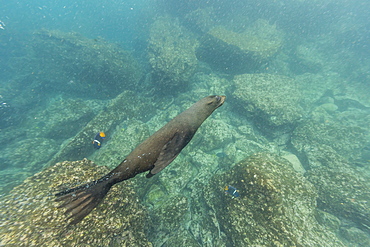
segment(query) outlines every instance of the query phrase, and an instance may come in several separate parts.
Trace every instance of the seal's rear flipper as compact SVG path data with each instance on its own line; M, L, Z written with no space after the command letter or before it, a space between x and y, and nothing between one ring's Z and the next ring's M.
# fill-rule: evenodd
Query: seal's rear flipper
M73 219L69 224L76 224L82 220L86 216L102 201L112 185L106 180L100 180L99 180L74 188L66 190L56 194L58 198L55 200L64 202L57 208L67 208L65 214L69 215L68 219Z

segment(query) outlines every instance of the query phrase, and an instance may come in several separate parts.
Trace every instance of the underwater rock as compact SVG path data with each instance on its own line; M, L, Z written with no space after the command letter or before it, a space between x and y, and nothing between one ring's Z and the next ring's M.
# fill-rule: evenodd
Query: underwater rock
M0 203L1 225L6 227L0 227L1 246L96 246L152 246L146 239L144 232L147 220L147 214L143 208L138 202L135 192L131 189L130 182L126 181L111 188L106 200L81 222L77 225L69 225L62 209L57 208L58 204L54 200L54 193L61 190L62 185L72 186L98 177L108 172L109 168L96 166L92 161L84 160L71 162L67 161L58 163L27 179L23 183L12 190L9 195L2 197Z
M3 169L0 170L0 196L2 196L8 193L16 186L23 182L26 178L34 174L34 171L26 171L25 169L21 168L15 168L11 167L11 163L6 160L4 161L0 156L0 159L1 165Z
M29 45L33 48L32 61L37 61L30 66L34 68L34 71L38 71L34 75L39 83L45 83L44 87L50 87L71 94L99 99L113 98L124 90L136 87L141 76L141 69L135 58L128 52L116 45L107 42L100 38L96 39L89 39L77 33L67 33L57 30L40 30L33 33L33 40Z
M206 145L202 145L202 150L206 152L209 151L222 148L224 147L226 143L231 143L233 142L236 131L231 124L228 123L224 120L217 117L215 120L215 118L211 119L203 124L203 128L199 130L200 135L195 136L194 143L207 143Z
M199 72L195 73L195 74L192 78L192 91L196 96L191 95L194 97L198 96L199 97L203 97L203 95L208 95L210 92L219 94L223 94L227 95L230 90L233 86L230 79L225 78L220 75L215 74L209 67L206 63L199 63Z
M195 239L193 235L182 226L183 227L180 227L178 231L176 231L167 239L166 240L166 246L177 246L196 247L200 247L203 245L200 245L198 241Z
M154 246L195 246L196 241L195 240L184 227L183 225L186 221L185 217L189 210L188 200L185 196L177 195L167 198L162 198L162 202L160 206L159 205L151 210L151 219L152 221L151 228L148 232L148 239L152 242ZM178 242L184 243L189 242L190 245L174 244Z
M213 177L204 193L205 200L209 207L214 210L215 223L214 227L220 231L214 235L222 236L222 232L227 235L225 246L334 246L344 246L336 237L334 233L328 231L315 220L316 208L316 200L317 194L315 188L305 178L295 171L287 161L271 154L261 153L249 157L236 165L228 172ZM235 198L224 193L224 185L231 185L238 189L240 197Z
M194 29L202 33L204 33L210 30L215 25L216 21L214 8L212 7L209 7L205 8L199 8L185 15L186 24L187 24L192 27L193 31Z
M339 74L334 72L329 72L329 71L324 74L319 74L305 73L294 77L299 89L301 93L300 105L307 111L312 111L312 108L327 103L335 103L331 92L336 86L342 82Z
M73 136L86 124L94 117L94 102L80 99L65 99L59 98L48 104L44 110L35 113L32 118L28 119L26 123L28 129L27 134L30 138L35 137L43 137L63 141L68 138Z
M153 111L154 104L145 104L143 100L132 91L125 91L114 99L98 114L75 136L65 144L49 163L52 164L65 160L78 160L87 157L95 151L91 143L95 135L101 131L103 131L109 135L117 127L115 126L125 119L130 118L145 118L146 114ZM137 115L139 111L141 115ZM135 102L135 104L131 103Z
M291 143L297 151L313 159L310 165L314 164L314 160L318 160L318 156L324 158L325 156L329 157L327 153L337 152L337 155L343 156L343 158L356 160L361 154L361 150L366 144L367 139L366 136L366 131L362 128L354 126L344 126L334 122L326 123L321 123L310 120L301 122L294 131L291 139ZM326 158L325 159L330 163L330 159ZM326 147L321 148L319 147L325 145ZM336 156L332 153L331 157ZM326 152L322 154L319 152ZM336 162L332 164L338 163Z
M331 231L334 232L338 232L341 225L341 221L335 216L327 212L317 209L316 212L317 212L316 217L319 223L327 228Z
M10 129L2 132L2 139L9 140L0 153L0 157L1 169L8 169L6 175L14 178L10 181L6 186L6 191L12 186L19 184L27 177L23 173L33 174L40 171L44 168L49 160L60 150L60 146L69 138L73 137L80 129L94 117L94 102L90 101L83 101L79 99L66 99L59 98L49 101L45 108L34 110L30 113L28 117L23 116L24 120L18 128ZM24 169L21 172L22 175L17 176L19 169ZM3 178L4 182L9 179Z
M285 159L290 162L292 166L295 171L299 173L304 174L306 172L300 161L297 156L291 153L287 152L282 152L282 153L281 157Z
M87 157L95 162L98 165L102 165L107 166L113 169L124 160L127 155L138 145L148 137L150 136L150 133L147 124L145 124L141 121L134 119L129 119L124 121L113 130L109 139L98 152L94 152L91 156Z
M349 227L351 228L343 228L340 230L341 236L347 240L348 242L348 246L370 246L370 240L367 234L359 229L354 227Z
M145 203L147 207L155 209L163 206L166 201L169 197L165 190L165 188L159 184L154 183L151 180L148 181L148 183L153 183L153 184L150 186L146 185L140 181L135 180L135 184L138 189L138 194L142 194L144 195L143 200Z
M189 188L187 189L191 192L191 196L189 199L189 213L186 224L183 225L186 226L187 230L199 244L201 246L234 246L232 245L227 245L227 237L223 231L220 230L224 227L217 219L217 215L219 212L214 209L214 205L208 204L204 201L208 199L204 197L204 190L208 190L208 183L209 177L203 176L201 178L197 178L189 184Z
M198 62L195 54L195 50L198 45L198 41L191 37L190 33L181 26L178 20L168 17L160 17L151 25L149 35L150 35L148 47L149 62L152 69L152 80L161 91L181 87L186 88L189 82L190 77L194 74Z
M327 103L323 104L319 107L321 107L326 111L329 113L333 113L338 110L338 106L332 103Z
M303 110L299 105L300 93L294 80L286 76L267 74L243 74L234 77L235 88L233 95L238 101L240 107L244 109L255 125L266 134L275 135L281 132L285 133L291 131L303 114Z
M323 71L327 71L331 69L329 69L329 62L325 58L325 54L321 52L313 45L309 44L303 45L296 45L294 52L291 57L290 68L295 74L302 74L307 73L318 74Z
M240 33L235 32L223 26L217 26L213 28L204 35L201 41L197 54L198 59L207 62L217 69L219 69L226 73L237 74L250 73L256 70L278 51L282 45L283 41L281 32L277 30L275 25L270 25L267 20L259 19L251 27Z
M236 160L241 160L245 158L245 157L253 154L256 153L269 151L268 146L263 143L258 142L251 140L250 140L244 137L237 139L231 143L227 144L227 145L224 149L229 161L232 163ZM224 160L220 159L219 163L222 162L222 164L225 168L229 168L230 164L229 162L225 164L223 164Z
M318 190L318 207L322 210L327 211L339 217L345 218L350 221L357 223L358 227L362 228L369 232L370 226L370 209L369 205L370 197L370 184L368 180L356 171L347 166L343 165L335 168L327 167L318 167L310 170L306 173L307 178Z
M45 163L52 158L54 154L58 151L59 145L54 140L45 138L29 138L15 142L6 147L0 154L0 160L2 157L5 162L0 165L4 166L8 166L10 168L19 168L24 169L24 173L25 171L32 172L40 171L40 169L44 167Z
M165 173L162 173L158 178L159 181L167 195L167 197L171 197L178 194L182 194L183 191L186 187L195 177L199 175L199 173L195 163L192 163L188 156L182 156L178 157Z
M153 212L152 219L157 231L159 230L166 231L170 231L170 232L174 229L178 228L184 219L183 219L188 210L188 199L183 196L174 196L174 197L167 199L165 203L160 207L156 208Z

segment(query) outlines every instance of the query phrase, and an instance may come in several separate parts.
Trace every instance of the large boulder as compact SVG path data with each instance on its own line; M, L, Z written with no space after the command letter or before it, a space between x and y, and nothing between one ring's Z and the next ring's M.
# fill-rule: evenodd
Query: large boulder
M54 140L62 141L73 136L91 120L97 112L101 109L103 105L96 105L96 100L87 100L64 98L61 97L51 101L43 110L35 112L31 117L27 118L24 124L24 129L27 129L26 134L28 138L41 137L45 137Z
M30 65L34 70L33 75L37 83L41 83L43 88L54 88L72 94L76 94L84 97L99 98L105 99L114 97L127 88L133 88L137 85L141 75L141 70L138 64L131 54L114 44L111 44L101 39L89 39L77 33L67 33L57 30L40 30L33 33L33 39L30 45L33 50L32 58L36 61Z
M103 130L109 136L124 119L131 118L136 118L138 119L143 118L153 110L155 106L151 104L140 104L140 102L144 102L142 98L138 96L132 91L124 91L114 99L98 114L90 121L72 138L65 142L61 149L59 151L51 160L48 164L51 164L65 160L78 160L87 157L93 153L95 149L92 147L91 143L96 134ZM140 115L136 114L140 111Z
M59 146L55 141L51 139L34 137L35 138L28 138L11 144L1 151L0 160L2 160L2 168L5 169L5 168L14 169L14 168L23 169L23 172L33 172L41 170L47 161L51 159L58 150Z
M347 166L343 165L339 167L318 167L308 171L306 175L308 180L313 183L318 190L318 207L339 217L345 218L349 221L355 222L358 228L362 229L369 233L370 225L370 206L368 202L370 201L370 189L369 176L366 176Z
M1 225L6 227L0 227L1 241L0 246L71 246L151 246L144 234L148 215L138 202L137 198L128 181L124 182L112 187L105 200L82 221L74 226L69 225L62 209L58 209L54 194L64 188L77 185L95 179L109 171L106 167L100 167L85 158L84 160L72 162L67 161L58 163L27 179L23 183L12 190L9 195L3 197L0 203Z
M327 231L315 220L317 192L311 183L293 169L291 164L285 160L271 154L261 153L249 157L236 165L228 172L215 176L211 179L210 184L204 192L204 197L209 209L209 217L204 220L204 224L214 228L214 238L221 237L225 240L224 246L334 246L344 246L334 233ZM240 196L236 197L226 194L223 188L228 184L238 189Z
M326 123L321 123L316 121L309 120L301 122L294 131L292 135L291 142L293 146L308 162L308 166L312 167L324 165L325 166L330 166L341 163L338 162L332 162L346 159L355 160L360 157L361 151L366 145L367 137L365 129L355 126L344 126L337 123L330 122Z
M124 121L120 124L116 126L115 130L110 134L110 139L103 143L102 148L95 152L91 154L88 158L92 160L97 164L107 166L113 169L114 168L123 161L126 156L138 145L143 141L150 136L150 133L147 125L140 121L135 119L129 119Z
M195 54L195 50L198 45L197 40L191 37L190 33L182 26L180 24L178 20L166 16L158 18L151 26L149 33L148 51L149 61L152 71L152 80L162 91L187 86L190 78L194 73L198 62Z
M303 109L299 106L300 94L297 85L294 79L285 76L268 74L243 74L234 77L235 88L233 95L238 101L239 108L244 109L245 113L250 117L254 124L267 134L277 135L281 132L284 133L291 131L303 114Z
M224 26L217 26L208 31L202 38L199 49L197 51L197 58L210 64L214 67L225 72L235 74L249 73L254 71L267 61L278 52L282 45L283 41L281 32L277 30L275 25L270 25L267 20L259 19L251 26L242 32L236 32Z

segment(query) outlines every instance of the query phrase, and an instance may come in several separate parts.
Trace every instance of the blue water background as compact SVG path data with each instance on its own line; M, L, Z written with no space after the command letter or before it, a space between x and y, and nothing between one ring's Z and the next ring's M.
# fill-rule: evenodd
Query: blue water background
M285 32L284 48L289 57L290 69L296 75L316 72L314 68L308 68L300 64L293 51L288 49L304 41L308 41L318 46L322 43L322 37L336 32L330 47L326 47L328 43L323 44L321 51L327 57L334 56L330 71L344 80L370 85L370 2L366 0L328 1L263 1L226 0L222 1L153 1L147 0L115 1L9 1L1 0L0 5L0 67L0 132L1 142L0 151L15 147L31 131L24 127L25 120L35 117L35 113L44 109L62 93L57 89L49 88L39 91L40 87L29 85L27 80L22 81L23 85L18 80L24 76L24 68L13 67L8 64L16 58L20 58L26 54L28 37L34 32L43 29L78 33L90 39L96 39L100 37L109 42L117 44L124 49L130 51L136 57L145 73L149 73L145 54L147 48L148 28L154 17L167 13L181 19L188 13L199 8L213 6L220 24L227 19L228 24L233 23L233 17L243 12L252 22L260 18L266 19L270 24L275 24ZM24 178L40 171L41 165L24 175L22 169L12 169L12 161L0 155L0 168L5 174L17 172ZM77 133L75 129L61 134L56 138L59 145ZM152 85L143 85L136 90L137 95L145 95ZM97 99L96 113L112 98ZM338 30L332 30L333 26L347 30L340 35ZM18 183L9 185L6 179L0 186L11 187ZM96 99L85 95L81 97L90 100ZM173 92L173 97L185 92ZM225 155L221 152L217 152L222 159ZM239 25L234 24L236 30ZM278 75L282 71L275 71ZM38 127L42 128L43 122ZM21 101L19 95L23 95ZM145 84L145 80L140 81Z

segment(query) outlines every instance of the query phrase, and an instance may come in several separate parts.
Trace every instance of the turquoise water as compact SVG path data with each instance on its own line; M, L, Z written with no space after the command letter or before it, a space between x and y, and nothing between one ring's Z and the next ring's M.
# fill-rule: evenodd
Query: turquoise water
M44 1L0 3L0 135L2 142L0 153L1 232L7 233L0 245L50 246L49 236L54 236L53 245L124 246L149 245L162 246L370 246L370 212L369 208L370 166L370 25L368 15L370 4L366 1L325 0L253 1L116 1ZM62 224L48 230L32 228L29 219L43 219L30 209L20 228L17 214L8 210L9 205L28 205L20 195L23 188L30 188L26 197L35 200L34 204L48 212L51 206L31 192L48 194L52 202L54 192L86 182L85 174L72 176L59 165L56 174L76 180L58 183L58 176L46 180L52 184L42 190L33 183L34 175L40 172L43 180L57 162L89 159L99 166L116 167L135 147L178 114L203 97L216 94L227 96L226 102L205 121L190 143L169 166L149 180L141 174L134 178L120 197L127 195L138 211L135 223L102 234L82 228L74 231L90 237L78 240L76 233L53 235L69 228ZM94 149L92 142L96 134L103 130L107 136L100 149ZM107 220L118 215L103 215L100 222L107 230L112 222ZM237 199L224 191L225 186L235 187L240 195ZM130 229L140 229L140 234L131 236ZM91 227L95 225L87 217L84 224ZM33 238L31 232L39 232L41 237ZM8 236L22 236L14 239L9 243ZM75 167L87 165L77 162ZM9 224L14 228L5 231ZM129 206L121 210L131 211Z

